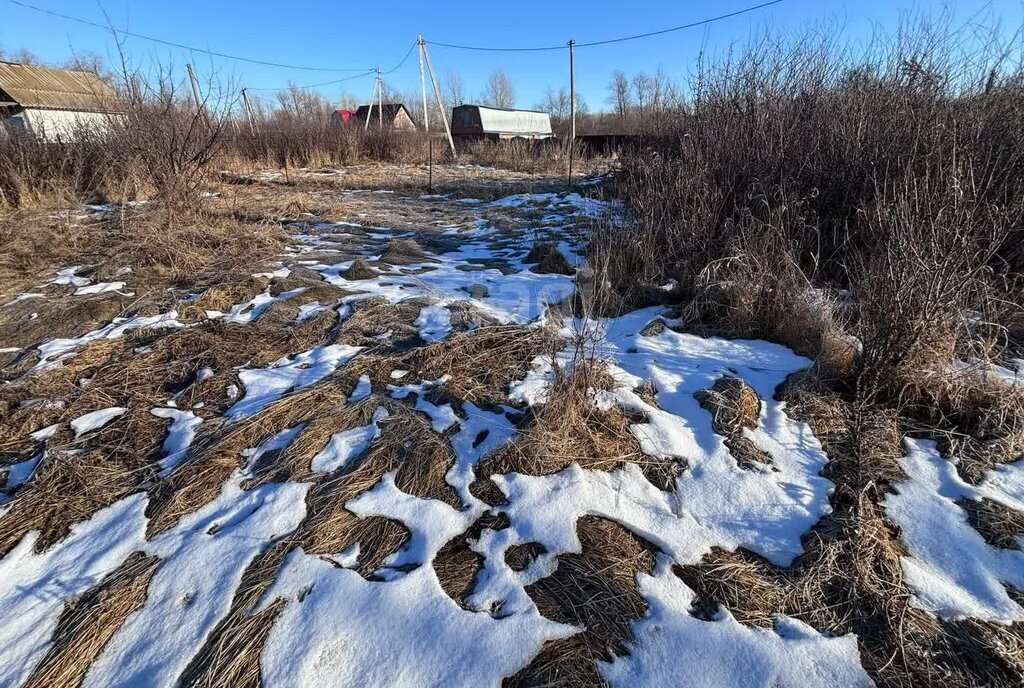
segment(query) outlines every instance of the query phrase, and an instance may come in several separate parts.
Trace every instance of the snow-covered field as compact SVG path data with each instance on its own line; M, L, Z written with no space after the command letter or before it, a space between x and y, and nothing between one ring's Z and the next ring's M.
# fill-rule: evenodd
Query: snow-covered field
M587 221L619 221L617 204L552 192L461 204L478 218L470 227L442 227L421 242L425 254L388 264L386 252L396 239L423 239L419 235L350 223L295 223L296 245L276 266L252 266L268 280L310 270L345 294L331 303L305 297L303 288L259 294L224 311L207 312L209 326L247 328L282 301L298 306L297 323L332 310L341 324L370 297L419 308L412 322L424 347L487 326L552 327L566 340L562 353L535 356L523 378L509 384L504 406L433 396L448 380L415 378L402 369L389 370L387 385L361 377L345 405L378 404L367 422L333 432L311 451L300 480L258 481L262 465L299 443L307 426L267 427L261 440L242 450L218 495L155 534L148 533L155 491L139 490L77 520L65 536L40 551L33 531L0 558L0 687L24 685L67 641L61 628L68 609L137 552L159 559L142 602L119 619L84 670L84 686L172 686L179 683L238 603L246 572L275 547L287 551L245 616L271 619L253 670L264 686L492 686L526 668L547 644L587 630L544 617L529 588L555 573L563 556L584 551L576 530L581 517L598 517L618 524L656 549L654 568L635 577L648 612L631 622L625 650L598 662L597 675L614 686L871 686L854 634L832 635L780 614L771 628L740 624L724 607L711 617L695 613L695 593L671 568L698 563L714 549L748 551L784 568L804 551L801 540L829 511L834 484L821 475L829 460L809 426L790 417L775 391L791 375L812 363L777 344L680 334L666 310L651 308L595 321L557 320L553 306L569 301L576 288L573 275L536 273L525 256L541 234L585 274L583 239ZM905 579L919 607L942 618L972 618L1002 623L1024 620L1024 611L1004 587L1024 588L1024 555L988 544L969 524L957 500L991 499L1013 510L1024 510L1024 462L1004 464L975 486L964 483L928 442L909 441L902 466L908 476L884 502L885 513L903 531ZM525 412L545 403L558 367L571 366L574 332L588 330L615 383L592 394L595 406L626 412L641 453L681 464L670 490L660 489L629 461L609 471L571 465L548 475L491 475L506 501L493 507L471 491L477 464L515 439ZM297 534L312 519L310 494L329 481L343 481L390 432L387 403L404 403L425 419L455 457L444 478L459 504L405 493L390 470L343 506L362 520L377 517L401 524L409 538L368 577L356 570L362 544L326 554L308 551ZM214 426L226 432L262 417L290 395L323 386L371 353L372 346L334 342L294 351L268 365L240 365L223 393L233 400L216 419L173 398L145 410L166 423L153 481L172 481L204 457L195 439ZM48 447L60 426L33 428L34 454L8 466L0 519L11 517L47 461L75 461L76 451L129 410L113 404L68 420L71 447ZM741 467L695 395L726 376L743 380L762 400L757 426L742 435L771 460L757 468ZM49 375L93 343L147 330L160 334L205 327L168 312L125 316L74 337L40 342L33 375ZM501 514L505 527L484 525L471 546L481 566L464 601L451 598L433 565L441 550L487 518ZM78 298L129 289L131 280L92 284L71 266L54 276ZM525 568L513 568L506 559L510 549L529 543L541 551ZM519 213L516 229L494 227L486 212ZM360 256L376 273L359 279L347 271ZM195 374L197 384L220 372L204 368ZM642 334L657 319L667 326Z

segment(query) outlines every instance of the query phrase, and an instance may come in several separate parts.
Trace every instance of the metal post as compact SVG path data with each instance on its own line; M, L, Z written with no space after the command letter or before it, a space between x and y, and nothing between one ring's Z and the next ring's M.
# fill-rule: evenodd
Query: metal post
M576 103L575 99L574 64L574 50L575 40L568 40L570 68L570 131L568 145L568 184L571 188L573 169L574 145L576 135Z
M428 71L431 80L436 102L438 106L451 150L453 159L457 159L457 153L455 148L446 110L443 101L426 46L425 40L423 46L423 53Z
M382 107L383 103L382 98L382 85L383 87L382 79L379 68L377 69L378 93L378 105L379 127L382 132L383 130L383 114Z
M428 138L428 193L433 194L432 175L432 160L433 156L432 147L432 139Z
M421 34L418 38L418 50L419 64L421 76L421 85L424 125L424 130L429 138L429 115L427 95L425 83L424 61L423 60L424 42Z
M374 97L378 84L376 77L374 83L373 90L372 88L365 120L364 123L364 132L368 130L369 122L371 117L372 111L372 106L374 101Z

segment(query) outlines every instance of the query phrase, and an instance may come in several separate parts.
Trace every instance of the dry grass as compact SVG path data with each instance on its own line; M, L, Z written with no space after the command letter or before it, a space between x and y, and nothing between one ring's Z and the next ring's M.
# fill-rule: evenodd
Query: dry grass
M547 402L535 412L512 441L481 462L476 469L477 478L472 487L473 494L493 505L504 502L504 497L488 477L495 474L520 473L530 475L546 475L555 473L575 463L586 469L610 471L626 463L636 464L653 484L664 490L671 489L675 477L684 468L676 460L650 457L640 451L639 442L629 430L632 419L616 407L605 410L598 408L594 402L591 390L611 387L611 380L599 366L577 365L572 370L559 375L549 392Z
M967 514L969 524L982 535L986 542L994 547L1018 550L1022 549L1018 541L1024 534L1024 513L1020 512L988 499L975 500L969 499L964 499L956 502Z
M724 436L726 445L741 468L752 469L758 464L771 465L771 458L766 452L757 448L743 433L743 428L755 429L758 425L761 406L760 396L747 384L738 378L726 376L716 381L712 388L699 391L696 396L702 407L711 413L713 427L716 433Z
M559 250L555 244L544 242L538 242L533 245L523 262L537 264L530 270L542 274L550 274L575 275L575 270L564 255Z
M222 686L257 688L261 685L259 657L282 605L280 601L257 613L253 613L262 595L273 581L275 573L289 550L287 543L278 543L270 547L255 558L245 570L227 615L216 626L199 652L191 661L180 678L180 686L212 688Z
M378 517L360 518L345 508L345 504L377 484L385 473L395 471L395 485L403 491L418 497L440 500L460 509L461 503L454 491L444 480L444 476L454 462L454 455L448 442L432 431L428 421L419 413L402 404L388 404L392 415L380 423L382 436L359 462L342 470L312 488L307 499L308 517L290 539L311 554L336 554L357 543L361 546L357 569L364 577L372 576L386 558L404 544L409 536L407 530L397 522Z
M830 392L811 374L806 373L788 383L783 393L789 414L808 423L831 459L824 474L837 485L831 500L834 511L802 539L805 551L789 568L780 568L751 553L715 551L696 566L676 567L677 574L696 592L706 615L723 603L741 622L768 626L776 613L796 617L825 633L857 633L863 665L880 686L948 685L952 686L1013 685L1019 680L1020 629L973 622L943 623L910 605L911 595L903 583L901 557L905 555L896 530L884 519L879 503L888 485L904 477L896 461L901 454L901 433L895 413L859 409Z
M610 661L614 655L627 653L627 643L633 640L630 624L643 617L647 610L647 603L637 589L636 575L641 572L650 573L654 565L654 548L613 522L595 517L584 517L577 522L577 533L582 545L582 553L560 555L556 572L525 588L543 616L559 622L580 626L583 631L568 638L547 643L527 667L502 683L507 686L557 685L562 686L591 686L603 683L597 669L597 661Z
M439 550L432 563L435 572L442 588L449 597L466 609L466 598L473 592L477 574L483 567L483 557L470 548L470 544L479 538L483 529L500 530L508 528L510 524L506 515L488 512L483 515L462 535L449 541Z
M80 686L90 665L122 623L145 602L148 585L159 564L159 559L136 552L95 587L65 605L57 624L52 643L24 686L32 688L48 688L56 686Z

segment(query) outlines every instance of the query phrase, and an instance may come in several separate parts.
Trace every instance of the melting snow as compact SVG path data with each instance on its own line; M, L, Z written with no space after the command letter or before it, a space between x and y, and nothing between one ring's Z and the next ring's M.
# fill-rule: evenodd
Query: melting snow
M450 310L442 305L430 305L422 309L413 324L419 327L419 336L425 342L430 343L442 340L448 336L452 330Z
M690 615L696 596L670 569L669 562L661 558L653 576L639 574L639 589L650 605L648 616L632 625L636 638L628 654L600 667L605 679L613 686L647 686L660 688L675 685L714 688L737 686L784 688L865 688L875 685L860 666L856 636L828 637L797 620L782 616L776 617L774 630L743 626L722 608L715 620L705 621Z
M186 455L189 448L194 440L196 431L203 420L192 412L173 408L158 407L151 409L151 414L157 417L172 420L163 447L164 457L160 460L161 476L167 475Z
M92 665L83 684L86 688L119 685L172 686L218 622L227 613L245 567L275 539L292 532L305 516L305 496L309 485L299 483L267 484L246 492L239 487L244 475L239 471L225 485L218 499L183 519L174 529L160 534L145 545L145 552L161 557L162 561L148 589L146 603L129 617L113 636Z
M368 376L362 374L359 378L355 387L347 400L349 404L353 404L369 396L372 392L372 384Z
M107 325L75 338L54 339L44 343L38 347L40 358L35 368L42 368L57 362L73 350L90 342L103 339L113 339L122 337L128 330L146 328L179 328L185 326L177 320L177 312L172 310L166 313L150 316L138 316L126 318L115 318Z
M387 418L389 414L385 408L379 407L374 413L370 424L333 434L324 449L314 456L311 462L311 470L315 472L331 472L345 466L354 459L362 455L369 447L372 442L380 436L379 422Z
M536 540L553 552L580 551L575 529L576 519L589 513L610 518L663 547L678 563L695 563L713 547L732 549L743 546L784 567L802 552L800 537L828 512L832 483L818 475L828 459L807 426L786 416L784 403L773 400L775 391L788 375L809 366L810 361L781 346L765 342L703 338L666 329L657 336L645 337L638 333L660 311L647 309L593 324L604 334L598 354L610 363L610 372L622 386L597 398L602 404L615 404L646 419L630 426L645 455L685 460L689 466L677 479L672 492L662 492L645 479L639 468L631 464L612 472L581 469L575 465L551 476L507 475L496 480L511 502L504 509L526 541ZM758 428L745 434L757 447L770 455L775 470L742 470L712 426L711 417L694 396L726 374L743 378L764 399ZM542 358L526 381L513 389L513 395L532 402L544 399L552 362ZM647 380L654 384L657 407L649 404L633 391Z
M89 520L73 525L68 536L38 555L33 551L39 532L28 533L13 550L0 560L0 657L0 686L13 686L23 683L48 649L58 620L66 602L95 586L143 544L146 521L144 511L147 499L139 493L95 513Z
M268 368L239 371L239 377L245 388L245 395L226 412L227 417L233 421L255 414L287 393L305 388L323 379L354 356L361 348L340 344L317 347L291 357L284 357Z
M124 414L128 409L124 407L110 407L85 414L71 421L70 425L75 434L75 438L79 437L83 434L103 427L116 418Z
M87 286L82 286L76 289L73 295L76 296L93 295L111 292L119 292L125 288L125 282L120 281L110 282L98 283Z
M887 495L884 504L887 516L901 528L901 538L910 553L902 559L904 574L919 606L944 618L959 619L969 617L1004 623L1024 620L1024 610L1007 595L1004 582L1024 591L1024 552L991 547L968 522L967 513L954 502L963 499L995 498L1014 508L1013 495L1002 488L1012 487L1015 477L1019 481L1019 465L991 473L977 488L960 480L954 464L939 455L934 442L907 439L907 455L899 462L909 478L896 484L897 494Z

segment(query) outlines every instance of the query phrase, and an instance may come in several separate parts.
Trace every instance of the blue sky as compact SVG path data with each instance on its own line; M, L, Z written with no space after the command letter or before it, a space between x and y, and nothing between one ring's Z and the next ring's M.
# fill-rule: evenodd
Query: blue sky
M134 0L23 0L42 8L104 23L104 9L117 27L207 49L268 61L335 68L391 67L400 61L419 33L438 42L494 46L559 45L571 38L585 42L656 30L742 9L762 0L654 1L593 0L589 2L518 1L514 3L369 1L323 2L312 0L176 0L169 2ZM703 27L631 42L577 50L577 86L593 110L605 107L606 86L613 69L653 72L661 67L674 79L687 75L702 47L711 53L723 51L766 26L786 34L823 22L854 40L866 39L875 28L892 29L906 12L940 13L945 7L958 23L973 17L1000 17L1008 31L1024 22L1024 4L1019 0L961 0L951 3L902 0L786 0L779 4ZM439 78L451 69L460 72L471 97L479 92L489 72L501 67L513 80L519 106L533 106L549 86L557 89L568 84L567 56L564 52L512 53L469 52L434 46L430 53ZM113 42L108 32L50 16L0 0L0 45L7 50L28 49L45 61L63 62L74 50L113 56ZM202 74L214 70L252 88L315 84L351 75L347 73L303 71L235 62L128 38L125 49L136 62L159 60L180 66L191 60ZM414 53L402 68L387 77L389 85L401 91L419 87L418 65ZM373 83L370 77L318 89L333 100L344 90L365 100Z

